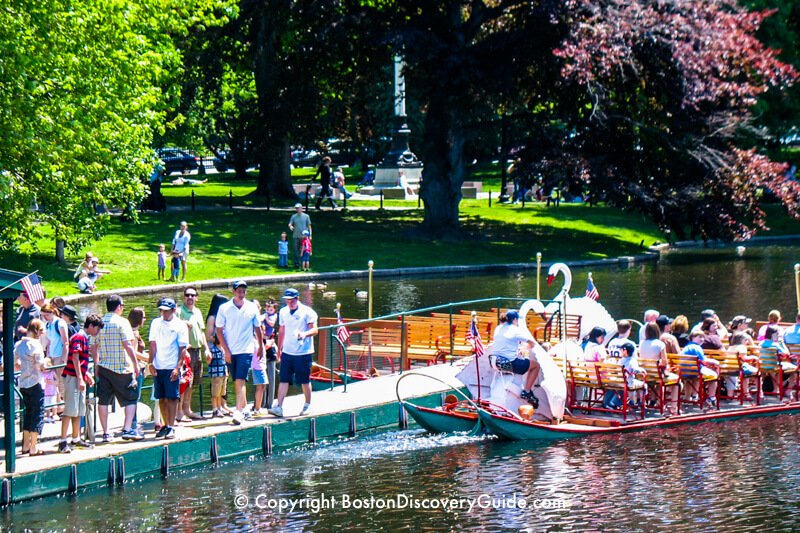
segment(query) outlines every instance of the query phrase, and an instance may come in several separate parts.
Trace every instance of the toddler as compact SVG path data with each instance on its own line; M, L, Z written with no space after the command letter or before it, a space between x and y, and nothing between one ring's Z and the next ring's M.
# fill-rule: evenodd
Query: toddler
M281 238L278 242L278 250L279 262L278 266L284 268L288 267L288 244L287 235L286 231L281 233Z
M173 250L171 261L171 276L168 281L178 281L180 275L181 265L180 261L181 253Z
M165 250L165 244L159 244L159 250L157 254L158 265L158 269L157 280L165 280L166 278L165 274L167 254Z
M301 243L301 252L302 270L306 271L310 271L310 257L312 254L312 247L310 235L310 232L306 230L307 231L303 231L303 237Z
M44 403L47 407L45 413L45 423L52 423L56 421L57 413L57 406L53 405L58 403L58 379L55 370L51 368L53 365L53 360L49 357L44 358L44 369L42 373L45 382L45 386L44 395L45 393Z

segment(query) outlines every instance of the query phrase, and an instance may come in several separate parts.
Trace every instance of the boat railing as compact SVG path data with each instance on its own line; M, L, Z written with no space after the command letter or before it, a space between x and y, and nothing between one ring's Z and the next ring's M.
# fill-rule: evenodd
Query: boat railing
M417 346L408 347L408 328L413 316L430 318L431 313L447 313L449 329L448 339L439 339L446 343L447 352L442 354L441 360L452 362L463 354L463 347L456 345L455 326L469 320L467 312L489 308L495 315L497 324L504 306L519 304L530 298L503 296L460 301L357 320L339 322L333 318L331 323L319 327L321 342L318 360L330 370L331 389L336 385L337 373L344 374L344 386L346 391L348 371L371 371L380 366L383 371L408 370L412 361L439 362L434 352L442 353L444 344L428 347L428 351ZM395 340L387 341L385 335L373 340L373 332L384 326L397 332ZM358 341L359 350L349 349L349 343L338 335L342 326ZM486 331L485 345L489 343L491 331ZM352 359L357 355L359 360ZM461 353L455 355L461 349Z

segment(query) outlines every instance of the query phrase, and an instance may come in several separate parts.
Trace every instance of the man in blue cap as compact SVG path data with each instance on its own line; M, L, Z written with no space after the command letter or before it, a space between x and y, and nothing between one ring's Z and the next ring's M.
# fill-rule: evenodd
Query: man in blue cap
M246 299L247 284L243 279L233 283L233 298L219 307L215 322L218 341L234 383L236 398L236 408L233 415L233 423L238 425L244 420L250 419L250 414L247 409L246 382L253 353L257 350L257 358L261 358L263 350L263 338L259 320L259 310L253 302Z
M277 347L277 353L280 364L279 383L277 403L268 412L278 417L283 417L282 405L288 391L289 385L293 381L301 386L305 398L305 402L300 414L304 415L310 412L311 393L310 376L313 360L314 347L313 338L318 332L317 324L318 316L313 309L299 302L299 293L296 289L287 288L282 296L287 305L279 311L279 343Z

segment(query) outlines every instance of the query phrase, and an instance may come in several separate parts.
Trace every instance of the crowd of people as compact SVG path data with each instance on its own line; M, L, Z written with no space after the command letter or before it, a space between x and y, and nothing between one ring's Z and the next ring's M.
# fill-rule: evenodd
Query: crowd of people
M311 308L299 302L299 291L289 288L283 294L284 307L279 310L277 301L268 298L263 308L257 300L247 300L247 283L239 280L232 285L232 297L214 294L206 318L196 304L199 293L195 286L185 287L181 306L171 297L161 297L156 304L157 315L150 323L147 339L143 339L139 329L146 323L146 309L137 307L125 314L125 301L116 294L105 299L106 314L88 314L80 325L77 311L59 298L32 303L25 291L19 295L15 328L14 362L24 409L22 453L34 456L44 453L38 443L45 423L61 421L61 433L57 448L59 453L70 453L74 447L91 447L95 445L94 408L101 427L96 439L105 444L114 440L109 422L109 408L115 402L122 408L124 419L120 439L139 442L146 436L136 416L146 375L152 378L151 400L155 400L153 438L175 439L177 425L205 418L192 410L194 391L200 386L205 364L211 381L211 418L229 418L234 425L269 415L282 417L284 400L291 382L302 386L305 402L300 414L311 412L310 379L318 315ZM227 381L233 381L234 406L228 407ZM254 398L247 398L246 381L254 384ZM281 362L277 377L276 363Z
M667 416L677 413L679 394L683 394L683 401L697 403L702 400L704 409L717 409L719 393L729 398L740 394L745 401L756 402L762 400L757 395L780 390L785 392L785 400L797 400L797 378L800 349L800 313L796 318L796 324L789 326L782 323L779 310L770 311L766 324L755 330L751 327L752 319L739 314L725 324L712 309L704 310L696 324L690 327L689 319L683 314L672 318L651 309L645 312L637 341L631 338L632 324L627 320L617 321L617 334L611 340L603 328L595 326L582 344L582 361L616 363L624 368L628 387L633 393L630 400L632 405L658 397L657 392L645 397L646 387L651 386L654 380L648 380L644 360L651 360L663 375L663 382L677 384L666 391L664 411ZM539 370L540 362L536 348L541 348L526 328L519 327L519 314L512 309L501 320L489 350L496 368L517 374L528 374L520 397L537 405L542 398L535 388L541 379ZM667 354L680 354L697 357L700 379L686 380L683 387L677 386L680 370L669 358ZM742 372L721 374L720 361L707 353L722 350L736 356ZM608 390L602 400L603 408L614 410L622 406L620 395ZM762 358L774 353L780 368L770 366L762 372ZM760 387L756 382L756 376L763 380Z

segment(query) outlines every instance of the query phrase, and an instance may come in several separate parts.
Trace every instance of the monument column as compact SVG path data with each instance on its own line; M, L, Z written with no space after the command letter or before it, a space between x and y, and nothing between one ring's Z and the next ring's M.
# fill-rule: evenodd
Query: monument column
M396 55L394 62L394 109L392 141L391 149L378 165L374 184L376 189L397 187L400 169L404 171L408 182L416 191L419 187L423 164L409 148L408 141L410 130L407 124L404 72L405 65L400 55Z

